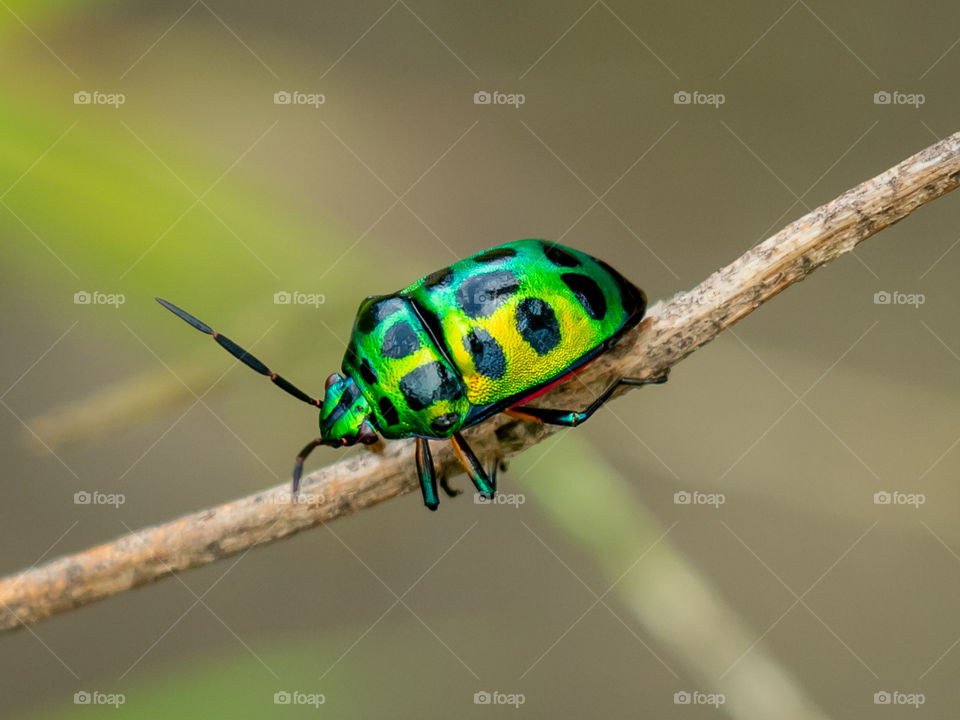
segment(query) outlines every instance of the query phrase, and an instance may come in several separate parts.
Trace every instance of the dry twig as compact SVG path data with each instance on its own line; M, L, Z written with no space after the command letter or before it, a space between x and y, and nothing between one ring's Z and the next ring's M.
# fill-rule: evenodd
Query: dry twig
M647 376L663 372L781 291L928 202L956 188L960 179L960 133L956 133L798 219L689 291L651 306L647 322L577 376L583 382L568 382L545 395L542 404L555 407L587 406L598 388L621 376ZM0 631L8 631L157 580L176 571L197 567L284 537L416 489L412 442L391 442L380 452L364 452L314 472L304 480L303 493L314 500L291 506L286 484L210 509L200 511L0 580ZM545 438L552 428L518 421L500 415L466 434L481 457L497 452L508 457ZM455 475L459 465L448 448L434 454L439 469Z

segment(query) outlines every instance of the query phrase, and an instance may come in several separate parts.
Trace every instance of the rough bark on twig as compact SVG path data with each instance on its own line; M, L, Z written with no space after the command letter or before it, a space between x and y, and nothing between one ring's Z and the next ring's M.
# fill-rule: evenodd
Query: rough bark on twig
M613 351L595 361L577 377L545 395L541 403L555 407L586 406L602 386L619 376L647 377L665 371L770 298L924 204L956 188L960 179L960 133L956 133L798 219L689 291L651 306L648 319ZM303 492L309 501L291 506L287 484L164 523L0 580L0 631L8 631L154 581L174 572L197 567L321 524L417 488L412 442L389 442L382 452L364 452L314 472L304 480ZM552 428L514 420L501 415L466 433L480 457L498 453L507 457L545 438ZM448 446L433 455L439 468L453 476L459 468Z

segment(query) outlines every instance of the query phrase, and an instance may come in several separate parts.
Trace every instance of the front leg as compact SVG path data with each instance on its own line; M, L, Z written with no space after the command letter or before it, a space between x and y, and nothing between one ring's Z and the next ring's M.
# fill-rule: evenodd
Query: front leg
M428 440L421 437L416 437L416 461L419 481L425 506L432 511L436 510L439 504L439 499L437 491L437 484L433 462Z

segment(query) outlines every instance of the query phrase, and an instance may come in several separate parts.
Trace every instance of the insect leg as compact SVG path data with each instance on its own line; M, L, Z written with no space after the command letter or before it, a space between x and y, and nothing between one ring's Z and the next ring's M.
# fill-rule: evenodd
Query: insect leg
M433 462L428 440L421 437L416 437L416 461L419 481L425 506L434 512L439 504L439 498L437 492L437 484Z
M296 459L293 475L292 494L294 501L296 500L299 490L302 473L305 460L314 449L323 443L323 438L316 438L309 443L301 450Z
M491 487L496 488L498 470L507 471L507 464L499 455L495 455L488 463L487 472ZM440 486L449 497L455 497L461 494L463 490L453 487L450 483L450 479L445 473L440 479Z
M549 424L570 427L576 427L591 417L603 404L607 402L620 385L639 386L654 384L661 384L667 381L667 374L665 373L657 377L641 379L624 377L615 381L609 386L585 409L581 411L574 411L540 408L525 406L508 409L507 414L520 419L540 421Z
M451 439L452 446L457 457L465 469L468 475L480 494L488 499L492 499L495 493L495 482L491 481L480 462L460 433L454 433Z
M497 485L497 480L498 470L507 471L507 466L506 461L498 455L494 455L488 463L487 473L490 480L491 486L495 489Z
M445 473L440 480L440 485L443 490L448 497L455 497L462 493L462 490L452 487L450 483L449 478Z

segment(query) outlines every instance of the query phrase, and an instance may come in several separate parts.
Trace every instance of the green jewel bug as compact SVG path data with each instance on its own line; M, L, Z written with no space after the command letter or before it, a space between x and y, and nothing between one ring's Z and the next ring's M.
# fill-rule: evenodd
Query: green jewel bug
M328 376L323 401L312 398L222 334L166 300L157 298L159 303L197 329L212 336L227 351L291 395L320 409L320 437L307 444L297 457L293 475L293 493L296 498L306 456L319 445L341 446L376 443L379 434L388 439L415 438L417 469L425 506L435 511L440 499L428 440L448 439L479 494L491 499L496 491L497 459L486 470L459 432L503 411L521 419L571 427L584 422L609 399L618 386L663 383L667 375L647 379L619 378L581 412L530 407L524 404L572 375L605 351L644 317L646 294L603 261L569 247L530 238L491 248L422 278L396 293L366 298L360 305L340 372ZM450 495L456 494L443 479L440 486Z

